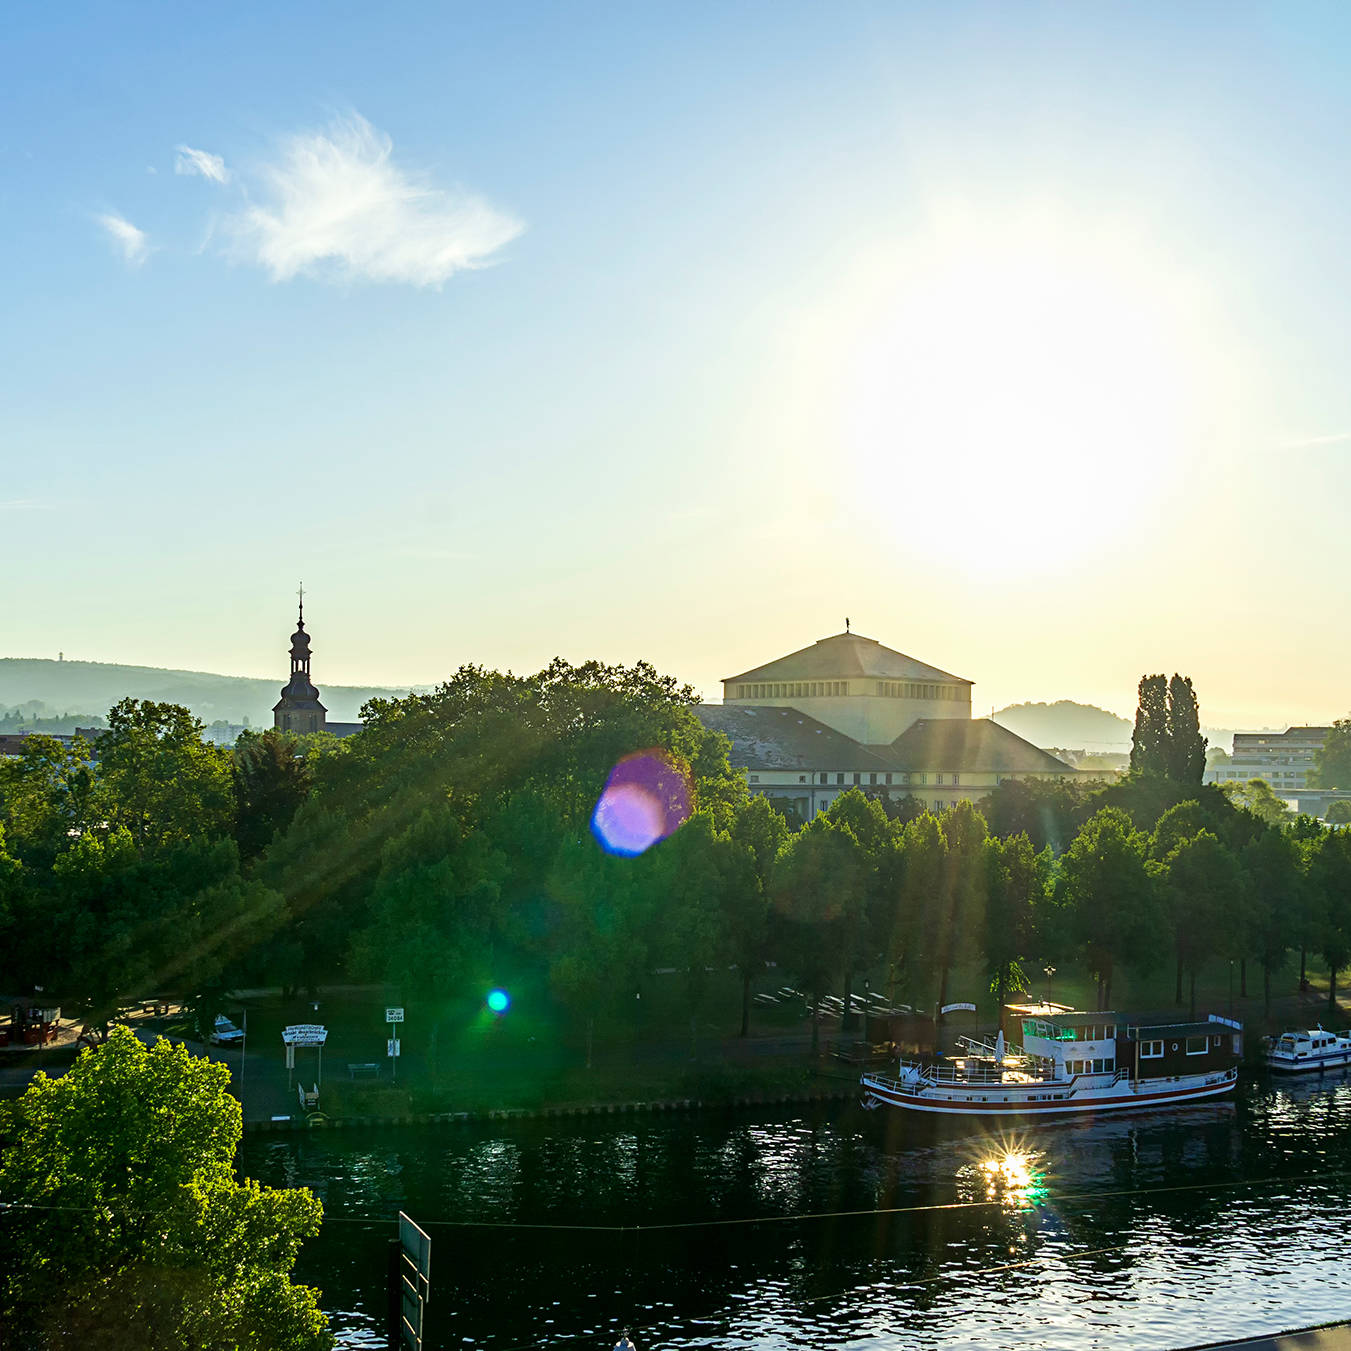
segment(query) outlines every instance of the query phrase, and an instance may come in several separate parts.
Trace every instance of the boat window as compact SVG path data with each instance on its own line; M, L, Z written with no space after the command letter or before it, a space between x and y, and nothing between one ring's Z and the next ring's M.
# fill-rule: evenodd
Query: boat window
M1186 1055L1196 1055L1205 1054L1208 1044L1206 1036L1204 1036L1186 1038Z
M1140 1042L1140 1058L1162 1058L1164 1051L1164 1045L1162 1040L1149 1040Z

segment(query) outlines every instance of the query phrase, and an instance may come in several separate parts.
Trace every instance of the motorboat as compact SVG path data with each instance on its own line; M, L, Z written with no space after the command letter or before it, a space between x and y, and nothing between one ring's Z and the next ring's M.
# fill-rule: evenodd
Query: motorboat
M1276 1072L1297 1073L1341 1067L1351 1064L1351 1036L1335 1033L1319 1027L1309 1030L1289 1031L1267 1040L1266 1063L1269 1069Z

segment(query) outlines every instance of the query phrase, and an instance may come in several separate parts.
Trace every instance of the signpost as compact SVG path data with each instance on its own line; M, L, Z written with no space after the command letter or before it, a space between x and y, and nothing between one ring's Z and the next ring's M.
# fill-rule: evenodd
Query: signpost
M281 1034L286 1048L286 1062L288 1070L288 1094L292 1087L292 1074L295 1064L295 1047L314 1046L318 1048L318 1073L316 1087L322 1084L322 1052L327 1036L327 1030L323 1025L313 1024L300 1024L286 1027Z
M387 1056L392 1059L391 1072L391 1082L397 1082L397 1060L400 1054L400 1042L397 1036L387 1039ZM399 1025L404 1022L404 1007L385 1007L385 1020L387 1024Z

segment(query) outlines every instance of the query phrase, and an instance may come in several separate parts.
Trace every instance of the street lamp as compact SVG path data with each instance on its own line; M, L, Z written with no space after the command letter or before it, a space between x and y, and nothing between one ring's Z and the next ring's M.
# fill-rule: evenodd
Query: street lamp
M1043 968L1047 982L1044 1003L1049 1007L1050 1001L1051 979L1055 973L1056 967L1052 965L1048 965Z

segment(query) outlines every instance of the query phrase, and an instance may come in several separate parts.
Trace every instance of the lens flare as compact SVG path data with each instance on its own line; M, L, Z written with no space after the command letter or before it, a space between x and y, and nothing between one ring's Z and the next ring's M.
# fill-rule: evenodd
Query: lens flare
M687 773L661 751L644 751L623 757L612 770L593 812L591 829L601 847L611 854L623 857L634 857L673 834L690 815L690 787Z
M496 1014L503 1014L510 1005L510 998L506 991L499 989L493 989L487 995L486 1002L489 1009Z

